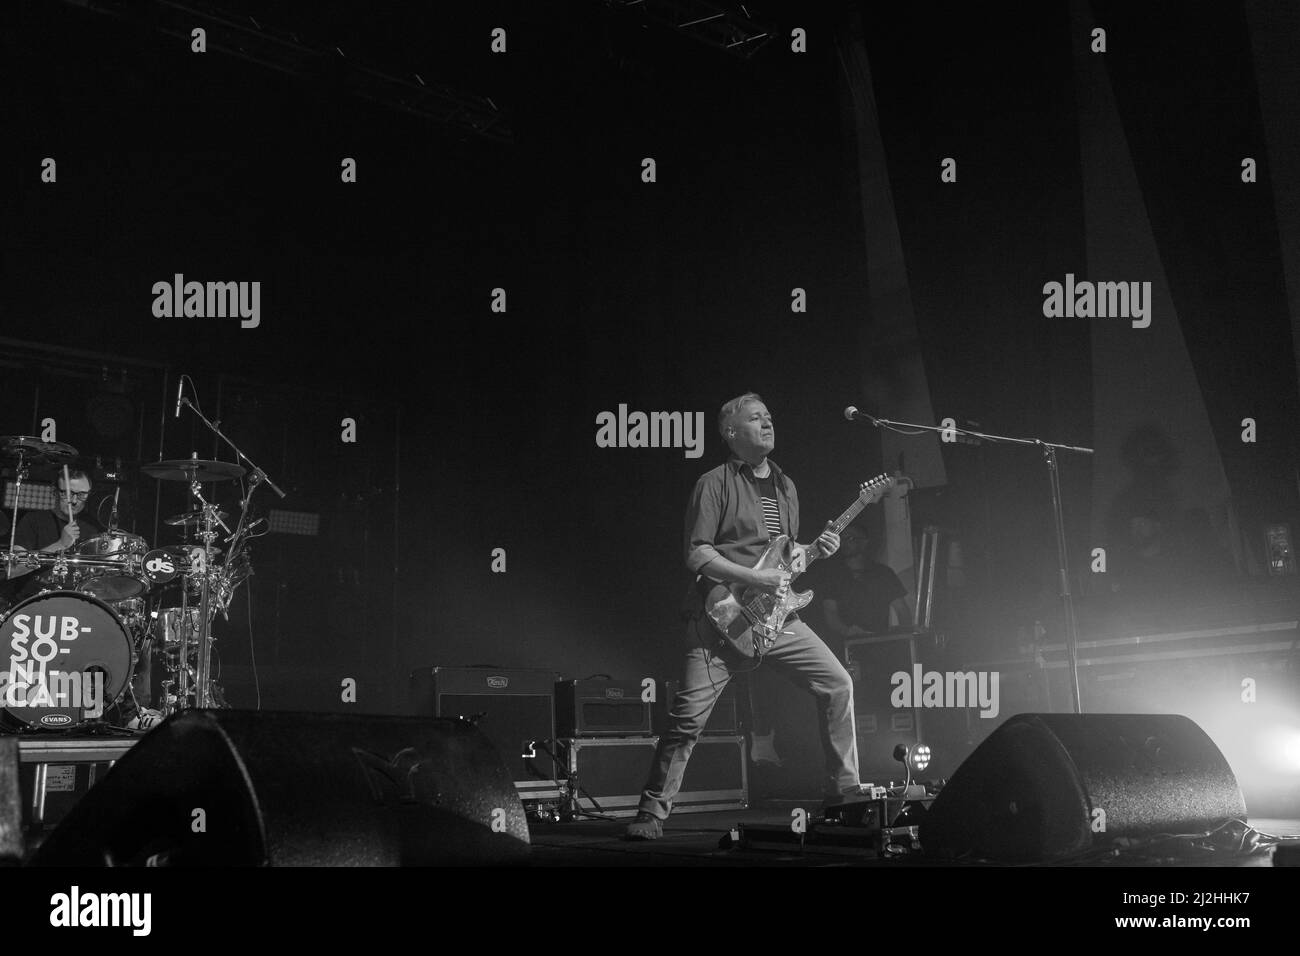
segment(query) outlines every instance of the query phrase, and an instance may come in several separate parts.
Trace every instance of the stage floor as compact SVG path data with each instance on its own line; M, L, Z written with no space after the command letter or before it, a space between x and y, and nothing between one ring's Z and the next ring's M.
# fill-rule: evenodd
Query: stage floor
M823 852L812 846L801 851L763 850L721 846L733 827L762 825L789 828L794 808L819 808L819 800L805 801L766 801L744 810L674 814L665 825L663 838L654 841L630 842L620 839L628 819L606 820L585 819L553 824L531 822L532 866L614 866L835 867L915 868L991 866L995 864L938 862L919 856L880 860L872 850ZM1272 867L1272 850L1248 855L1233 855L1203 852L1181 857L1144 855L1062 864L1070 866ZM1300 842L1300 819L1260 819L1249 820L1258 831Z

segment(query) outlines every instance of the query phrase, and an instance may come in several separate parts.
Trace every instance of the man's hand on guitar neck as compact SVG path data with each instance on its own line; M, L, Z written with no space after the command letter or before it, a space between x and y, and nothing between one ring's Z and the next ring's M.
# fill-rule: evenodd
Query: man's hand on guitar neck
M814 543L814 545L821 553L821 557L829 557L838 551L840 544L840 536L832 530L833 522L828 522L826 528Z

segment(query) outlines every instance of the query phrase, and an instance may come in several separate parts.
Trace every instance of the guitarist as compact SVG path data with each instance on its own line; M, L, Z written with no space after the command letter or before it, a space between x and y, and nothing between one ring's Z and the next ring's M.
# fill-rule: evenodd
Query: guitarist
M771 538L786 532L793 540L799 531L799 505L794 482L767 457L775 445L772 417L759 395L747 392L721 406L718 428L731 453L727 462L699 477L686 510L686 565L699 578L688 605L687 645L683 679L669 715L670 726L660 740L635 820L628 825L624 837L633 840L658 839L680 786L691 752L732 672L750 669L754 664L723 653L718 631L705 613L703 594L713 582L739 583L775 592L790 585L791 574L773 569L753 570ZM792 615L762 660L817 699L826 774L822 785L829 805L860 795L851 677L827 646L805 623ZM839 547L838 535L827 530L815 542L822 555L832 555Z

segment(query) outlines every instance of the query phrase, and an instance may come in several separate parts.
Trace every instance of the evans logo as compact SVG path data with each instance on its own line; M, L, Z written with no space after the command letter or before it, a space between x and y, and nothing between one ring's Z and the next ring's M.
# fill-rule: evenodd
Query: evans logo
M622 699L624 696L624 690L621 688L606 688L605 693L605 697L612 699Z
M503 689L507 687L509 682L508 678L499 676L492 676L487 678L487 683L489 687L496 689Z
M66 714L49 714L41 717L39 722L43 725L64 725L72 722L72 717Z

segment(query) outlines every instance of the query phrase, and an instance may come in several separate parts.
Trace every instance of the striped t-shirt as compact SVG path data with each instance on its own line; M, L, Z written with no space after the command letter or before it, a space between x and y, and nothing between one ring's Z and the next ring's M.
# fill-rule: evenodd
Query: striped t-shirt
M770 539L782 534L779 509L776 492L774 477L770 470L766 478L756 478L759 489L765 523Z

